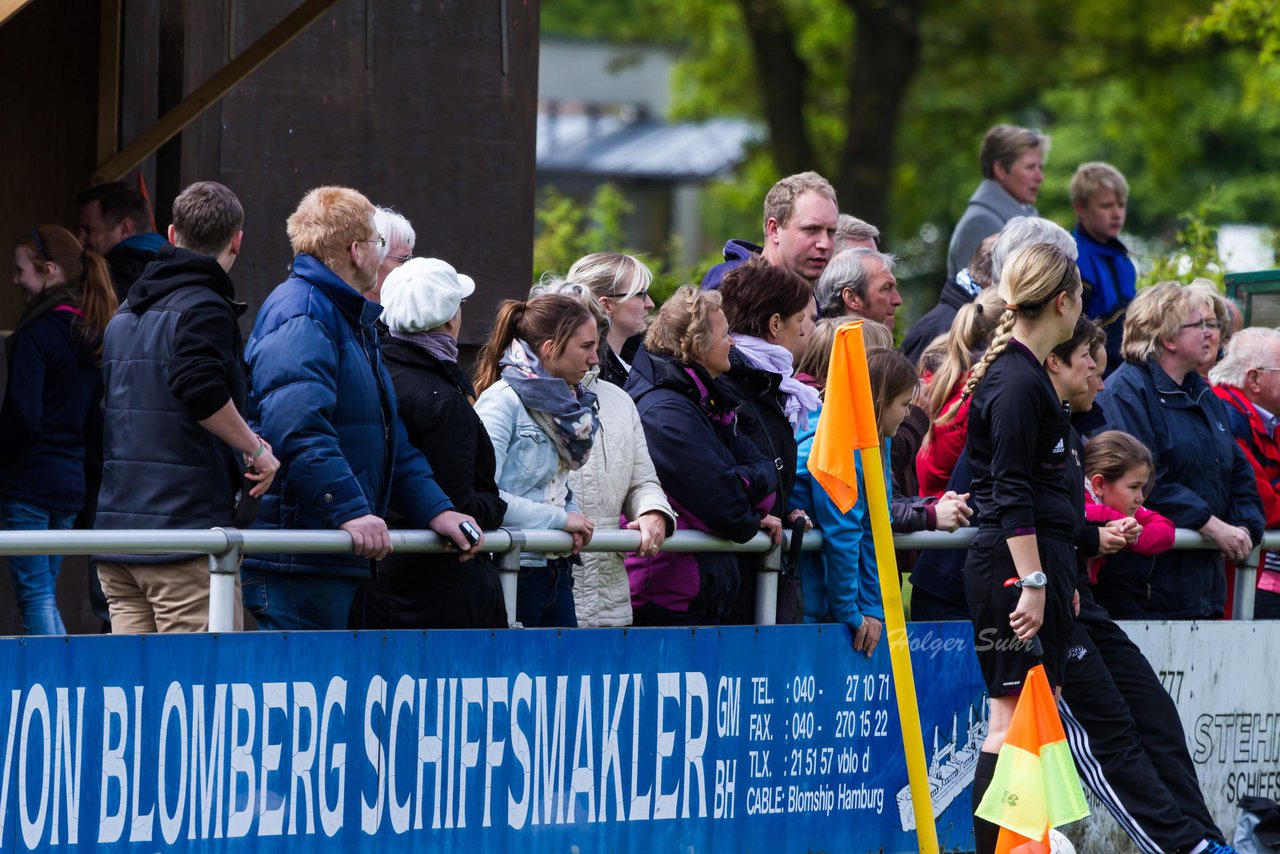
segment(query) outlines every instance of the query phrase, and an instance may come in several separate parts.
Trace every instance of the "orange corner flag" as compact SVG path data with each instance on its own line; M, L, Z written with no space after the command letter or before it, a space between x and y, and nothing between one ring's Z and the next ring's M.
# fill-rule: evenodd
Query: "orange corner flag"
M1000 752L992 781L976 812L977 816L1001 826L996 854L1048 854L1048 830L1086 817L1089 812L1052 693L1042 664L1029 671Z
M857 475L853 450L879 446L860 320L840 326L835 336L826 383L823 410L817 427L808 461L810 471L842 513L847 513L857 501Z

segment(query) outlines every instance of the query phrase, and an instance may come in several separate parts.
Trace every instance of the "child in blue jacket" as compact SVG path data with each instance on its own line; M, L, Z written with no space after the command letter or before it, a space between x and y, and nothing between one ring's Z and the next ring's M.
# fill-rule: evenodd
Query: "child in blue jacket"
M790 503L792 509L801 508L810 512L814 526L823 534L824 545L821 552L805 552L801 568L805 622L843 622L854 632L854 649L871 656L883 633L883 608L877 572L861 452L854 451L858 475L858 502L844 515L808 470L807 462L822 409L809 417L809 427L796 435L799 447L797 479ZM879 439L882 443L886 494L892 490L888 466L890 440L905 417L919 379L909 361L897 351L884 349L870 351L867 360Z

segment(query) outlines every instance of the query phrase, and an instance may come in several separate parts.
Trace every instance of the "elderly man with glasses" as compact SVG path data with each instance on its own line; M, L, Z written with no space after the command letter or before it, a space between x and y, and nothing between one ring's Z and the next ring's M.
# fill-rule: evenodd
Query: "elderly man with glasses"
M375 286L387 240L375 229L373 205L361 193L342 187L319 187L306 195L286 224L294 255L291 276L271 293L261 309L246 350L261 433L282 461L281 474L262 502L258 527L313 529L336 528L349 532L356 554L256 554L245 560L242 570L244 604L263 629L345 629L360 582L368 577L372 563L392 551L385 515L394 507L413 528L431 528L467 556L482 544L474 519L459 513L435 481L427 459L410 444L396 410L391 378L383 364L373 324L382 308L366 298Z
M378 234L385 238L385 244L378 269L376 285L366 297L371 301L381 303L381 288L389 274L405 264L412 258L416 242L416 234L409 220L401 214L391 208L379 206L375 208L374 225Z

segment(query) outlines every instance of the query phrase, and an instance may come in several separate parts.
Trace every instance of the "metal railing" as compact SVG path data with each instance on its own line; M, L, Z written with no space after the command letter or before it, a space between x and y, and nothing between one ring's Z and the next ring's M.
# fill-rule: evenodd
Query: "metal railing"
M276 530L217 528L205 531L141 530L113 531L0 531L0 555L45 554L74 555L133 554L208 554L211 575L209 632L233 632L234 583L242 556L247 553L351 553L351 536L339 530ZM772 625L775 621L778 583L782 552L790 547L790 534L785 532L783 544L774 544L762 532L743 545L698 532L680 531L667 538L661 550L674 553L732 553L757 555L758 580L755 613L757 625ZM570 534L555 530L516 530L503 528L485 532L484 549L495 554L511 624L515 622L516 590L521 552L566 553L573 547ZM1243 563L1237 564L1233 615L1238 620L1252 619L1257 568L1261 549L1280 549L1280 530L1265 532L1262 542ZM918 550L967 548L977 531L971 527L951 533L929 531L894 536L894 548ZM439 554L449 551L440 536L428 531L394 530L390 532L393 548L399 552ZM640 532L613 529L597 531L584 552L629 552L640 548ZM1216 549L1214 543L1195 530L1177 529L1172 549ZM820 531L805 533L801 550L812 551L823 548Z

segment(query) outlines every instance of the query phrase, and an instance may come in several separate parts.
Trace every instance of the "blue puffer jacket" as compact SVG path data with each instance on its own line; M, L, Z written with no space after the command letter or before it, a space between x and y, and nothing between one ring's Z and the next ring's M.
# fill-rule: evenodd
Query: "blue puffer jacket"
M261 505L255 528L332 529L365 514L383 516L394 506L414 528L424 528L430 520L453 505L434 480L425 456L410 444L398 415L391 378L382 363L373 322L382 312L311 255L301 254L294 259L292 276L271 292L258 315L246 351L252 382L251 403L258 432L270 443L282 467ZM247 557L243 567L259 571L293 572L358 577L367 573L371 562L353 555L266 554Z
M1154 360L1143 364L1127 362L1108 380L1099 400L1107 415L1108 427L1132 434L1151 450L1156 462L1155 485L1144 505L1171 519L1178 528L1199 529L1214 515L1229 524L1247 528L1256 544L1264 527L1264 517L1252 470L1231 432L1223 405L1200 376L1192 371L1179 387ZM1108 558L1095 587L1096 598L1115 619L1196 619L1223 615L1226 589L1222 555L1210 550L1175 550L1149 557L1123 551Z

